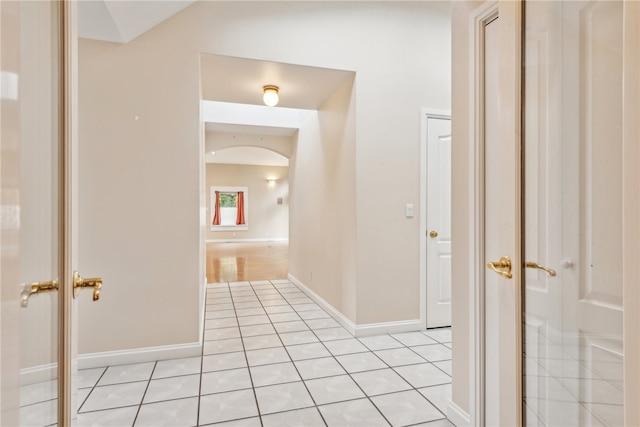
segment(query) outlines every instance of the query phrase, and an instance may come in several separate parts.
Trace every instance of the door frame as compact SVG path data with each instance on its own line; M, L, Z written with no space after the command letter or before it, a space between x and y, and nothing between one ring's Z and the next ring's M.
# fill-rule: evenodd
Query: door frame
M78 26L77 1L62 1L59 5L59 20L60 42L59 65L60 73L59 80L60 94L59 98L60 118L59 134L60 148L60 178L61 182L59 200L61 208L59 223L60 237L59 250L61 255L59 270L60 274L58 296L59 305L58 398L58 425L68 426L73 424L76 417L76 383L78 343L77 338L77 302L74 297L73 284L73 271L78 269L78 131Z
M640 329L640 314L637 308L640 303L640 170L637 166L640 161L640 2L624 1L623 64L623 218L623 228L625 232L623 240L623 322L625 395L624 400L624 425L640 425L640 407L637 403L640 399L640 339L637 334Z
M514 170L516 180L514 198L516 216L514 233L516 246L512 261L515 266L521 265L521 239L519 230L521 226L521 158L520 154L521 140L521 40L523 3L508 1L487 1L469 14L469 80L470 100L468 113L469 149L468 163L470 168L468 186L469 190L468 213L469 240L467 250L469 254L468 288L470 316L468 344L470 350L469 367L469 425L485 425L486 404L485 399L485 337L485 264L484 205L485 195L484 86L484 26L499 16L501 37L499 66L500 82L500 114L502 118L500 139L506 144L515 144ZM500 336L509 335L516 345L500 345L501 367L499 378L500 408L498 408L500 423L506 425L521 425L522 378L521 313L520 303L521 269L515 267L509 290L500 295L509 308L503 313L511 322L501 322ZM452 404L449 411L459 412L458 406Z
M421 108L421 115L420 144L420 196L419 200L420 222L420 247L419 251L420 261L419 273L420 287L419 293L420 297L420 321L421 329L426 329L426 325L427 319L426 315L427 311L426 307L427 289L427 263L426 259L427 255L427 177L428 173L427 166L427 155L428 149L427 142L427 125L428 119L446 119L451 120L451 112L447 110L440 110Z

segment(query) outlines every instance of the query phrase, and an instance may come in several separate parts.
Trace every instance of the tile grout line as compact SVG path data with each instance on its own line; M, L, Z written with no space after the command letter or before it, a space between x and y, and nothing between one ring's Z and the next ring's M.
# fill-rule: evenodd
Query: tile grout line
M148 390L156 368L158 361L155 361L146 386L139 404L132 425L132 427L136 424L144 399Z
M198 396L196 416L196 426L200 426L201 397L202 395L202 379L204 372L204 356L205 339L207 328L206 328L208 320L207 318L208 306L207 302L209 295L209 290L208 285L205 289L205 309L203 315L204 317L203 322L202 341L202 345L200 355L200 372L198 388Z
M87 395L83 401L78 407L76 410L76 414L80 415L80 410L84 405L88 399L91 394L98 385L99 381L102 379L106 372L108 368L109 367L105 367L100 375L91 388L90 392Z
M260 409L255 388L255 386L251 372L245 346L239 321L237 321L238 325L238 332L240 336L240 342L241 342L247 368L247 370L250 380L253 394L260 423L260 426L263 427L262 419L260 416ZM234 307L234 311L236 314L236 321L237 319L237 308L236 310L233 294L230 283L229 284L229 289L231 296L232 303Z

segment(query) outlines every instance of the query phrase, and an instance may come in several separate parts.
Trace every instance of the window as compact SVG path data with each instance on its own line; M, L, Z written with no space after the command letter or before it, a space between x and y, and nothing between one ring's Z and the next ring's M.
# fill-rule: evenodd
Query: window
M248 208L248 187L217 187L213 186L211 189L211 231L218 231L243 230L248 230L247 216Z

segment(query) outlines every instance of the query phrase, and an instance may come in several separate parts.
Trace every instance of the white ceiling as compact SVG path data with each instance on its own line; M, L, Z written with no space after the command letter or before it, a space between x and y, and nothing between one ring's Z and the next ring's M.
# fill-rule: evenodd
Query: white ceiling
M139 0L133 1L111 0L80 0L78 4L78 29L79 37L113 42L126 43L130 41L192 4L195 0Z

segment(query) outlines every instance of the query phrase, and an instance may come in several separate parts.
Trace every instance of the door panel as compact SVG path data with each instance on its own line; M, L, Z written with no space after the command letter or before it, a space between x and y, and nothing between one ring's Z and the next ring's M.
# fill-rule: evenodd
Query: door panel
M485 197L485 244L484 251L487 262L497 261L504 255L511 257L510 245L501 240L500 236L509 236L501 231L504 225L499 212L510 212L508 197L501 191L491 191L490 189L500 188L505 176L494 172L501 170L500 165L510 160L502 156L501 144L499 137L498 89L499 85L499 17L485 26L484 88L485 144ZM499 334L500 322L498 306L500 286L509 285L509 280L498 275L490 270L486 270L484 279L486 308L485 313L485 346L486 350L485 363L485 396L486 408L485 423L489 426L500 426L500 387L498 379L500 374L500 359L498 351L500 344ZM511 218L505 215L507 221Z
M476 65L481 66L483 79L482 92L484 119L478 131L482 132L484 145L482 163L484 180L482 184L483 210L480 214L484 226L483 243L481 249L486 267L482 280L484 291L482 304L484 311L484 347L483 351L484 379L484 418L485 425L518 425L521 419L521 321L520 298L521 271L520 230L521 181L520 124L521 66L520 53L522 2L500 1L498 5L498 18L484 26L483 61ZM510 274L506 274L510 262Z
M524 259L555 270L555 277L540 269L526 268L524 286L524 352L525 377L524 400L527 425L623 425L622 342L622 206L622 69L623 3L616 1L591 1L587 2L528 2L526 6L524 137Z
M2 262L0 358L0 395L2 399L0 425L28 426L71 425L71 347L72 337L71 268L75 261L75 252L70 238L76 214L70 209L73 156L70 131L75 122L70 120L69 73L70 44L63 50L64 33L71 21L64 11L71 8L71 2L22 2L2 1L0 7L2 104L0 109L2 133L1 144Z
M21 231L21 283L28 287L35 282L58 281L60 260L58 216L59 202L58 133L59 111L52 107L57 104L59 95L57 87L58 69L55 36L58 32L55 5L48 2L20 2L21 41L21 59L19 93L21 133L20 149L21 153L20 205ZM58 291L48 291L28 296L20 310L20 353L21 367L20 376L21 392L20 425L48 425L57 422L58 374Z
M427 328L451 326L451 123L449 118L427 117L427 234Z

